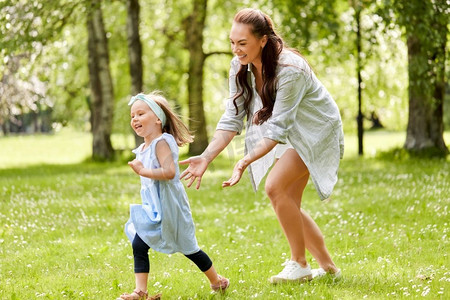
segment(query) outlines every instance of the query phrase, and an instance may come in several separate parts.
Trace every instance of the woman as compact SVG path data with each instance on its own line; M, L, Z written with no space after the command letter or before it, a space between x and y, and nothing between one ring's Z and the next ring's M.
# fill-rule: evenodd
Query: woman
M202 177L210 162L228 145L235 135L241 133L245 117L247 117L245 144L246 155L235 166L231 178L223 183L223 187L232 186L239 182L243 172L248 167L252 183L255 190L276 158L276 163L268 174L265 185L265 189L290 246L291 258L279 274L270 278L271 283L291 281L303 281L327 274L338 277L341 271L336 267L325 246L323 236L318 226L306 212L301 209L302 194L310 176L322 201L330 196L337 179L337 173L339 162L343 155L343 135L341 118L337 106L323 85L319 81L306 61L294 50L283 47L283 40L275 32L271 19L259 10L245 9L237 13L234 19L230 34L231 49L235 55L231 63L229 83L230 94L225 112L219 122L212 141L200 156L192 157L179 163L190 165L180 176L188 181L188 188L197 180L197 190L200 186ZM312 271L305 257L305 247L317 261L320 267Z

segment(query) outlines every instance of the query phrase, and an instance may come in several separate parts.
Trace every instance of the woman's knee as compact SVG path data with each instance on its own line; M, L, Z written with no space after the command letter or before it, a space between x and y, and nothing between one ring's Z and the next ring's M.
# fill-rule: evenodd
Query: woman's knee
M282 182L276 178L267 178L265 185L265 191L270 200L271 200L272 206L276 208L277 206L288 203L291 204L290 201L293 201L300 209L303 192L306 185L309 176L305 176L287 185Z
M281 195L283 194L283 188L282 188L280 183L276 181L272 180L266 180L265 187L265 191L270 200L271 200L272 204L276 204L279 202L280 196Z

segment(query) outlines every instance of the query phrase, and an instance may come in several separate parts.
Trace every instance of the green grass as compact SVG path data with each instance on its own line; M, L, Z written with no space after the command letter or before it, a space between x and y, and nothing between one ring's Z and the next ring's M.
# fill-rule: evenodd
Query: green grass
M281 263L289 257L289 249L267 197L262 191L253 194L247 176L234 188L221 190L220 183L230 175L234 159L224 156L218 159L206 174L200 191L188 189L200 247L212 257L218 271L231 279L231 287L224 296L211 293L206 279L189 260L180 254L166 255L150 251L151 269L149 287L150 293L163 292L163 299L362 299L408 298L448 299L450 294L449 226L450 194L450 160L390 160L379 158L374 154L402 144L405 134L380 131L366 134L366 158L356 157L356 137L346 137L347 151L340 170L338 183L331 202L320 202L311 183L306 188L303 206L315 219L323 231L332 257L343 272L342 280L335 282L325 279L304 284L270 285L266 279L281 270ZM54 135L40 136L0 137L0 299L112 299L134 288L131 247L122 230L127 219L129 203L139 203L139 181L124 162L105 164L83 162L90 153L90 138L88 134L65 131ZM116 146L129 147L129 140L115 136ZM227 154L241 154L240 142L228 149ZM316 262L307 256L313 267L317 267Z

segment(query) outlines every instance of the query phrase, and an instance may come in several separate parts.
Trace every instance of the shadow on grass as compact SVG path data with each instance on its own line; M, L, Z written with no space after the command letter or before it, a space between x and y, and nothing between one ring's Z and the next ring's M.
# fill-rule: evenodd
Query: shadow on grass
M72 164L39 164L20 167L15 167L4 169L0 169L0 178L10 178L11 176L24 178L52 176L59 175L66 175L78 173L81 174L99 174L104 173L112 169L116 169L127 166L126 163L105 163L83 162L82 163ZM128 173L126 168L125 170L115 170L119 173Z
M446 152L443 150L436 147L433 147L417 151L407 150L403 148L397 147L399 148L394 148L387 151L382 151L376 156L378 159L390 161L399 161L422 160L438 160L445 161L449 158L448 151Z
M45 164L47 163L20 166L18 167L0 168L0 181L15 178L40 178L58 176L62 176L78 174L89 175L100 175L104 173L119 175L134 175L127 162L132 160L135 156L124 156L119 159L112 162L95 162L90 159L74 164ZM234 166L234 161L224 157L220 156L212 162L208 168L209 171L222 170L220 169L230 170L230 174ZM181 173L189 165L179 165L180 171ZM180 161L191 157L185 154L180 157Z

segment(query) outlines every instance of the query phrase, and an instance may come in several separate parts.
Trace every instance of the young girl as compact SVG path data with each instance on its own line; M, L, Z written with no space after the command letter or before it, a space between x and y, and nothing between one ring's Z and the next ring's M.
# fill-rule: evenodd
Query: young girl
M168 254L180 252L194 262L210 281L211 287L214 291L225 291L229 285L229 280L217 274L208 255L199 248L195 235L195 229L186 192L179 178L178 157L178 146L192 142L192 137L189 131L178 116L170 109L167 101L159 93L154 92L148 95L139 94L131 98L129 104L131 108L131 126L137 135L144 138L144 143L133 151L136 155L136 159L128 163L135 173L139 175L141 180L141 192L142 204L135 204L130 206L130 218L125 227L125 231L132 245L134 258L134 267L136 287L132 294L125 293L117 299L147 299L147 283L149 271L148 249L152 248L157 251ZM158 295L148 299L160 299Z

